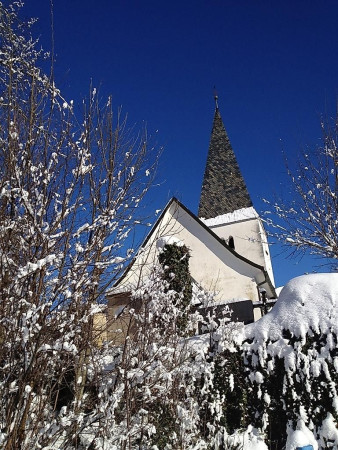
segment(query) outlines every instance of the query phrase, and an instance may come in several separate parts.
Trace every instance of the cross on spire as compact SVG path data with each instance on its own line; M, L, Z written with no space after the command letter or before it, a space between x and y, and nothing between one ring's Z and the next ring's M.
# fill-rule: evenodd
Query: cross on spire
M214 88L214 95L215 105L215 109L218 110L218 95L215 85Z

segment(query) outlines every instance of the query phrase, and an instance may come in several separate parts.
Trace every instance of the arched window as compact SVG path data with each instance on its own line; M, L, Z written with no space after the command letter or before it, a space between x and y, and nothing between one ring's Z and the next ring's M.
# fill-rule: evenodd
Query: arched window
M229 236L228 244L230 248L235 249L234 238L231 236Z

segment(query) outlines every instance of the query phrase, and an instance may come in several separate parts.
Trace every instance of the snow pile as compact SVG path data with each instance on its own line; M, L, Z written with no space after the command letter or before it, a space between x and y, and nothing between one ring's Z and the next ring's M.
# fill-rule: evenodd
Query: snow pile
M268 450L267 446L264 442L263 438L259 432L259 431L255 429L251 426L249 426L248 429L243 432L238 431L232 435L227 438L226 442L228 446L227 448L239 448L243 450Z
M162 252L165 246L168 245L172 245L174 244L178 246L178 247L182 247L184 244L184 243L174 236L164 236L157 239L156 243L156 247L160 253L161 252Z
M335 427L335 422L333 417L332 414L328 413L326 419L323 421L322 426L320 430L321 442L322 446L325 447L325 444L330 442L333 443L338 443L338 429L336 425Z
M326 333L330 331L333 325L337 333L338 299L338 274L329 274L323 273L319 274L305 275L292 279L282 290L278 300L270 312L257 322L246 327L245 334L245 339L255 338L255 340L267 339L278 340L281 336L281 330L288 330L294 335L298 337L304 337L310 329L318 333Z
M311 430L305 425L304 421L300 420L297 425L297 429L295 430L290 429L288 435L286 446L286 450L296 450L300 447L304 447L312 445L313 450L318 450L318 445Z
M259 217L257 211L252 207L247 207L249 208L244 208L236 210L230 213L218 216L214 218L207 219L201 218L202 222L209 227L211 227L223 225L257 218Z
M312 445L314 449L338 448L337 416L338 408L337 382L338 362L338 274L316 274L298 277L292 280L284 287L276 304L270 312L256 323L245 326L243 346L246 366L249 374L250 392L255 399L251 419L255 425L270 435L270 439L289 450L308 445Z

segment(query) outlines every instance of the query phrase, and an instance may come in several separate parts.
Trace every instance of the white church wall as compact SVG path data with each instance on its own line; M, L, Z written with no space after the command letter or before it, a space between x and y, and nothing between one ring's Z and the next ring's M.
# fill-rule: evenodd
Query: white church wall
M190 270L193 278L199 282L204 289L217 293L215 300L232 300L245 299L258 300L258 295L256 282L254 278L254 273L248 273L248 269L244 263L221 246L210 233L202 227L189 215L184 211L180 209L177 221L181 226L180 237L185 244L191 249Z
M270 252L267 236L267 235L261 220L258 221L263 250L263 254L265 263L264 266L266 269L269 275L271 281L274 286L275 286L275 284L273 270Z
M169 208L164 215L157 227L139 251L134 263L130 269L118 284L117 289L112 289L115 291L127 291L141 285L148 276L154 265L158 260L158 254L157 241L165 236L168 237L174 237L178 238L180 230L179 225L172 217L172 208Z
M218 292L217 298L223 300L249 299L258 300L257 283L265 281L263 275L259 270L247 264L227 250L206 230L191 216L174 202L164 216L156 229L140 253L132 268L120 284L119 289L125 288L129 286L137 286L147 276L158 256L157 241L161 238L175 237L175 239L183 242L191 250L190 269L192 276L204 289L214 292Z
M210 226L213 232L229 243L229 238L232 237L234 241L234 248L236 252L248 259L264 267L268 273L271 281L274 285L274 280L269 248L265 231L259 218L253 218L242 221L220 225Z

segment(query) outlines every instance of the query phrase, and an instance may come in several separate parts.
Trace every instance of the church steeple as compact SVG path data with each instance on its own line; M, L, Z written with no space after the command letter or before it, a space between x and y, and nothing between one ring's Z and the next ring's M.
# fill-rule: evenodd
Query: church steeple
M223 123L218 106L218 98L215 94L216 105L207 160L201 193L198 216L206 219L229 213L239 209L252 206L252 202L243 178L240 171L235 155L225 129Z

